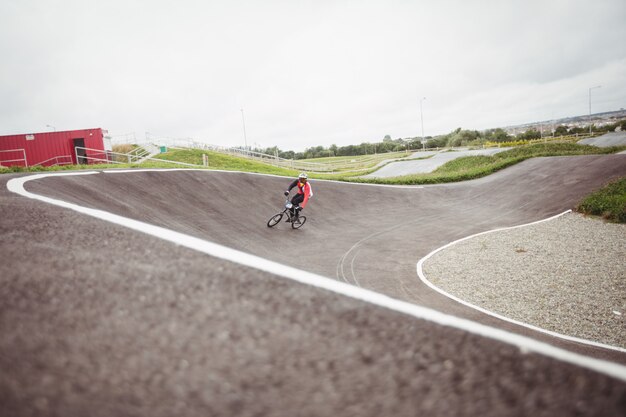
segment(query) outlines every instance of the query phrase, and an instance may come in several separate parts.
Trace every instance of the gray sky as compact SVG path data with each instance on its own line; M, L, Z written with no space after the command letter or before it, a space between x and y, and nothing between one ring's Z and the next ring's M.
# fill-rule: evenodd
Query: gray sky
M422 96L424 131L426 135L444 134L456 128L483 129L588 113L589 87L603 86L592 91L592 112L616 110L626 107L626 0L463 1L459 0L302 1L118 0L1 0L0 11L0 134L50 131L49 124L59 130L102 127L115 136L132 133L141 141L147 135L197 139L211 144L237 146L244 145L242 114L243 107L248 144L298 150L317 145L344 145L378 141L388 134L395 138L421 136L420 100Z

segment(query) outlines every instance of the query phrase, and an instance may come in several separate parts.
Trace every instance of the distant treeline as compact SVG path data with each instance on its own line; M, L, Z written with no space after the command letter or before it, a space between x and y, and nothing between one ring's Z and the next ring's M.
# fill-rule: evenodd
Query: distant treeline
M422 149L427 148L437 148L467 146L479 146L487 142L506 142L516 140L524 140L539 139L543 136L560 136L589 133L589 127L569 127L564 125L559 125L553 130L541 132L534 128L514 136L509 134L501 128L491 129L485 131L469 130L458 128L447 134L433 137L427 135L423 144L420 137L400 139L392 139L389 135L385 136L381 142L372 143L366 142L356 145L341 146L333 145L329 147L320 146L308 148L303 152L284 151L275 146L267 148L256 148L251 150L288 159L306 159L339 156L352 156ZM619 127L626 132L626 120L621 120L615 123L597 127L593 124L591 129L595 133L604 133L614 131Z

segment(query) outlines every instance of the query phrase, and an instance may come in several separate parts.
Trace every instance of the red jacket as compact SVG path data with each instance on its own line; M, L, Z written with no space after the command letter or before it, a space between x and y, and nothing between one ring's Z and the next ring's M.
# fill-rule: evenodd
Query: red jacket
M309 198L313 195L312 189L310 184L308 181L303 184L298 180L294 180L288 188L288 192L289 191L296 186L298 187L298 194L304 195L304 200L300 203L300 207L305 208Z

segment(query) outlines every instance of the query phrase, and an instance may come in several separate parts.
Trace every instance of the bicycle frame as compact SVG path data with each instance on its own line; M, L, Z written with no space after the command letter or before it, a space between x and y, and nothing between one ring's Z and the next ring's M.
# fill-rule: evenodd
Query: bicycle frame
M294 205L287 199L285 203L285 208L283 212L287 215L289 220L293 220L298 218L299 217L298 210L295 210ZM292 208L294 208L293 212Z
M283 211L276 214L267 222L267 227L272 227L278 224L286 214L287 218L287 222L291 223L292 228L297 229L301 227L306 221L306 216L300 216L299 211L294 209L298 206L291 203L288 198L285 202Z

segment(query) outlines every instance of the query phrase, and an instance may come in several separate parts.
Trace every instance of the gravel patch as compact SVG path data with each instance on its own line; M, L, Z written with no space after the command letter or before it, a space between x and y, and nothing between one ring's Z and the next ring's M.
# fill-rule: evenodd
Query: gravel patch
M611 345L626 348L626 225L608 223L576 213L569 213L553 220L525 227L486 234L458 243L435 254L423 264L425 277L439 288L463 300L504 316L562 334Z

